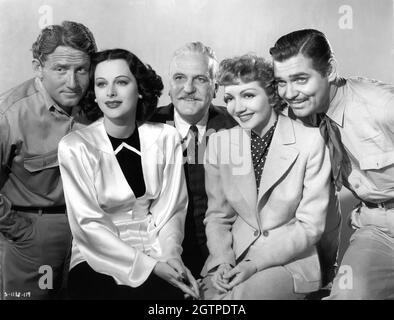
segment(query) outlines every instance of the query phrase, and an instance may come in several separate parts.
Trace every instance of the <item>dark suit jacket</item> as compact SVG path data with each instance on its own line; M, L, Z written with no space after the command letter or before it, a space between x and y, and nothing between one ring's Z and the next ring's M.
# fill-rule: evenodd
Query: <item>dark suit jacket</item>
M189 200L185 225L185 237L182 245L183 249L182 259L185 264L191 271L195 277L199 277L202 268L208 256L208 249L206 243L205 227L203 222L207 208L207 197L205 189L205 173L203 164L191 164L185 163L184 167L187 184L188 194ZM208 140L210 134L217 131L234 127L237 123L227 112L226 108L212 105L209 108L209 113L206 131L206 139ZM166 106L158 108L150 121L155 122L167 123L174 126L174 107L172 103Z

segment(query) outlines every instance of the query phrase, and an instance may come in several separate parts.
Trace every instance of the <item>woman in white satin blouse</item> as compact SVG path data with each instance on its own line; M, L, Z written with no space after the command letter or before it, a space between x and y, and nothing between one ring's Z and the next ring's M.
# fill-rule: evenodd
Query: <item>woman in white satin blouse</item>
M180 257L187 203L187 195L182 163L182 150L177 130L170 126L146 121L155 109L163 86L161 79L150 66L144 64L131 52L121 49L113 49L96 53L92 58L90 90L84 105L86 113L94 122L89 126L69 134L59 143L59 161L73 242L68 285L69 298L74 299L181 299L184 295L198 299L198 288L195 280L188 269L184 266Z

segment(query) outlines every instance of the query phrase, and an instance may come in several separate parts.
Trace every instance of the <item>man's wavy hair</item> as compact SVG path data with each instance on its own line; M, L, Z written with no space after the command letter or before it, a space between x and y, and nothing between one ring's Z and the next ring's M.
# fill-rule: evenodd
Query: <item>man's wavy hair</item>
M89 55L90 55L97 51L96 43L92 33L87 27L80 23L69 21L63 21L61 25L52 25L48 26L43 29L35 42L33 43L32 48L33 57L43 63L46 61L48 55L54 52L58 46L66 46L84 52Z
M264 90L267 95L270 104L276 112L282 111L286 105L284 101L278 96L275 83L272 64L268 62L263 58L252 54L247 54L222 60L219 65L218 80L219 84L224 86L229 85L235 85L241 83L239 82L246 83L257 81Z
M279 38L276 42L274 46L270 49L270 53L274 61L282 62L300 54L308 58L312 59L314 69L320 73L324 78L330 72L331 68L330 61L334 58L334 54L330 44L327 38L323 32L313 29L302 29L287 34Z
M156 109L159 98L163 89L163 84L161 78L150 66L145 64L134 54L124 49L111 49L94 53L91 58L90 81L89 88L86 96L81 103L82 108L89 120L94 121L103 116L104 115L95 101L94 86L95 83L94 78L95 71L98 64L104 61L121 59L126 61L130 70L137 82L138 92L142 97L137 100L136 120L142 123L148 121Z

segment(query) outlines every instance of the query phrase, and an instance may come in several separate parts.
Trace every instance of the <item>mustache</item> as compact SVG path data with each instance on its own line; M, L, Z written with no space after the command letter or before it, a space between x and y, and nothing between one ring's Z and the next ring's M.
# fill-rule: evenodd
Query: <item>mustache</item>
M184 96L179 96L178 99L187 99L202 100L194 95L182 95Z

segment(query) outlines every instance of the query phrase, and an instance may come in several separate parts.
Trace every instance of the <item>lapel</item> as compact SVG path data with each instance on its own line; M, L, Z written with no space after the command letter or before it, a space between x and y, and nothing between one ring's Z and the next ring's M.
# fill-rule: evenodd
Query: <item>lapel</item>
M293 145L294 145L296 141L293 124L291 119L280 114L278 116L278 121L267 156L262 174L261 179L258 197L258 203L262 198L287 171L294 162L298 156L299 152Z
M253 227L258 229L257 214L256 206L257 200L257 192L256 183L251 154L250 131L244 130L238 126L228 131L230 143L229 164L230 175L232 175L233 184L239 191L245 203L242 207L245 210L242 212L237 212Z

